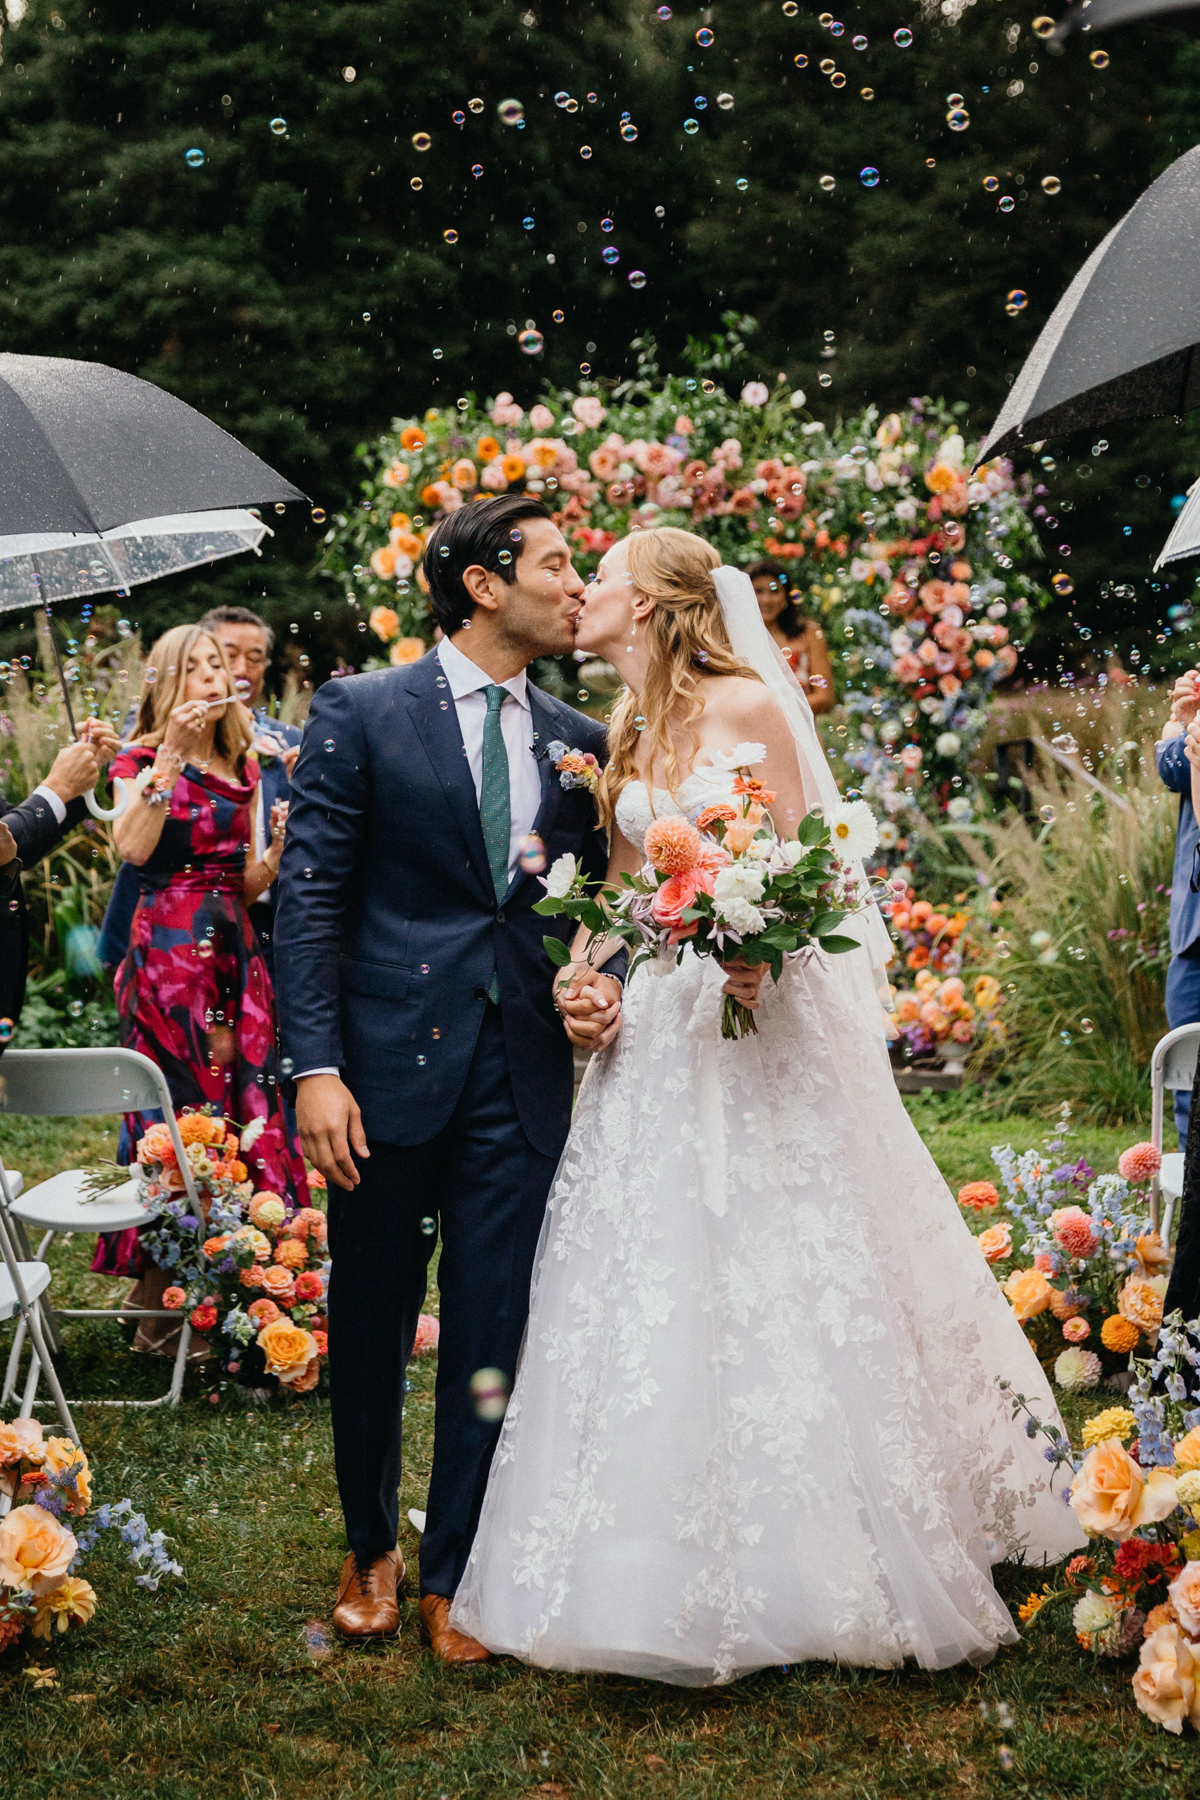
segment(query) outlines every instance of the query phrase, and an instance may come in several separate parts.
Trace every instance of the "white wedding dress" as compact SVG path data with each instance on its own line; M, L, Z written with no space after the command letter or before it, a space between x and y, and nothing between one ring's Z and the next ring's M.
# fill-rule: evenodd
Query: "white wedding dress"
M1007 1555L1056 1560L1085 1541L1043 1455L1045 1439L1030 1440L997 1379L1006 1378L1046 1423L1061 1423L1045 1377L900 1099L890 1072L866 953L799 959L763 987L758 1034L733 1042L720 1039L721 970L688 950L679 969L641 968L629 983L622 1034L588 1069L544 1225L523 1355L453 1621L493 1650L549 1667L611 1671L693 1686L725 1682L761 1667L821 1659L886 1668L910 1656L927 1669L983 1661L1019 1636L989 1577L989 1564ZM655 812L690 811L727 792L731 776L697 772L671 797L656 791ZM619 829L638 848L653 816L646 787L634 782L619 796Z

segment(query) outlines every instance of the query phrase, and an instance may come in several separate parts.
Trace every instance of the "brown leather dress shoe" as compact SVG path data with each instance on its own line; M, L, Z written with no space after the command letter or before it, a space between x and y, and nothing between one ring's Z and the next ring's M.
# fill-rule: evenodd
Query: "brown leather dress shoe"
M474 1638L453 1628L449 1623L450 1601L439 1595L424 1595L419 1602L419 1615L421 1635L441 1661L449 1665L479 1663L490 1659L490 1652Z
M393 1635L399 1630L398 1592L406 1571L400 1552L397 1548L365 1565L359 1565L352 1552L347 1554L342 1567L333 1617L334 1628L346 1639L364 1640Z

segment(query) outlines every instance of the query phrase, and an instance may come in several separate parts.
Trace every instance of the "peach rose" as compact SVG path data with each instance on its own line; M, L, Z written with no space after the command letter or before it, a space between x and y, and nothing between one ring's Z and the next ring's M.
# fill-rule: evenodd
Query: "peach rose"
M1142 1331L1147 1333L1155 1331L1162 1322L1163 1298L1150 1283L1131 1276L1123 1285L1118 1296L1119 1313Z
M315 1384L315 1377L309 1381L310 1366L315 1366L319 1357L319 1347L313 1335L281 1318L265 1327L258 1335L257 1342L264 1354L267 1370L282 1382L300 1392L309 1391Z
M1180 1735L1185 1717L1197 1724L1200 1713L1197 1703L1197 1663L1194 1649L1174 1624L1163 1624L1143 1643L1139 1668L1133 1678L1132 1686L1136 1704L1149 1718L1173 1734Z
M1200 1470L1200 1427L1191 1430L1174 1445L1176 1467L1183 1470Z
M1174 1607L1178 1620L1184 1631L1193 1637L1200 1635L1200 1561L1188 1561L1168 1589L1169 1598Z
M138 1162L145 1164L155 1162L168 1166L177 1166L177 1159L169 1128L164 1124L159 1123L152 1126L138 1143L135 1154Z
M1111 1439L1099 1444L1089 1452L1070 1486L1071 1504L1086 1532L1120 1542L1131 1536L1138 1527L1165 1519L1177 1504L1175 1477L1168 1471L1158 1467L1145 1473L1117 1440Z
M35 1505L23 1505L13 1509L0 1524L0 1585L41 1596L58 1585L66 1573L76 1553L76 1538L43 1508Z
M263 1269L261 1285L266 1296L287 1308L294 1302L295 1296L294 1277L292 1271L280 1264L273 1264Z
M682 912L690 906L699 892L711 895L715 884L715 874L700 866L670 877L659 887L653 901L651 911L656 924L669 928L672 944L696 933L697 921L686 924L682 921Z
M1013 1271L1003 1284L1003 1290L1009 1299L1016 1317L1022 1324L1048 1309L1050 1302L1050 1287L1043 1273L1036 1269L1019 1269Z
M19 1418L8 1424L0 1422L0 1466L9 1466L25 1460L41 1464L45 1455L42 1424L37 1420L32 1418Z
M979 1235L976 1241L987 1262L992 1265L1007 1258L1012 1252L1012 1237L1011 1226L1006 1222L989 1227Z

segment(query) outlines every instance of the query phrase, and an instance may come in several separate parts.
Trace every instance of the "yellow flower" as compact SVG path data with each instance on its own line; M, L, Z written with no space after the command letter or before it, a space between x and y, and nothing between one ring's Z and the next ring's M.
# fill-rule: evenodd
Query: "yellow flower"
M1049 1308L1051 1288L1045 1277L1038 1269L1029 1268L1015 1270L1002 1285L1019 1322L1024 1323Z
M1084 1422L1082 1430L1082 1446L1085 1451L1099 1443L1114 1439L1124 1442L1132 1435L1136 1427L1135 1415L1129 1409L1121 1407L1110 1407L1094 1415Z
M89 1463L85 1452L69 1439L54 1437L47 1442L44 1466L46 1472L64 1476L70 1473L74 1483L76 1497L86 1508L91 1499Z
M31 1629L34 1637L49 1640L55 1628L62 1634L73 1624L85 1625L90 1621L96 1610L99 1599L90 1584L81 1578L67 1576L61 1584L38 1601L36 1618Z
M1036 1615L1052 1596L1053 1591L1049 1584L1044 1584L1041 1594L1031 1592L1023 1603L1018 1607L1018 1614L1021 1621L1027 1623Z
M1139 1341L1141 1333L1138 1327L1128 1319L1117 1313L1110 1316L1104 1320L1101 1330L1101 1341L1105 1348L1117 1354L1125 1354L1133 1350Z
M479 439L476 446L477 454L481 462L487 463L492 461L501 455L501 446L493 436L486 436Z
M287 1386L301 1384L311 1365L319 1356L319 1347L312 1334L293 1325L289 1320L281 1318L265 1327L258 1335L257 1342L265 1355L267 1370Z
M936 495L951 492L958 480L957 472L942 463L937 463L930 468L925 477L927 488Z

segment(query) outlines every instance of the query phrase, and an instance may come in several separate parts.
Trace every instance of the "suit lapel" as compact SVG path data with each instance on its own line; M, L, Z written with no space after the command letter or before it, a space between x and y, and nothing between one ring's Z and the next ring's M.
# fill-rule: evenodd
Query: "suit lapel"
M411 714L421 746L430 760L478 872L489 896L494 892L479 813L478 802L449 685L437 687L438 678L445 679L435 653L431 652L414 665L404 684L412 697Z

